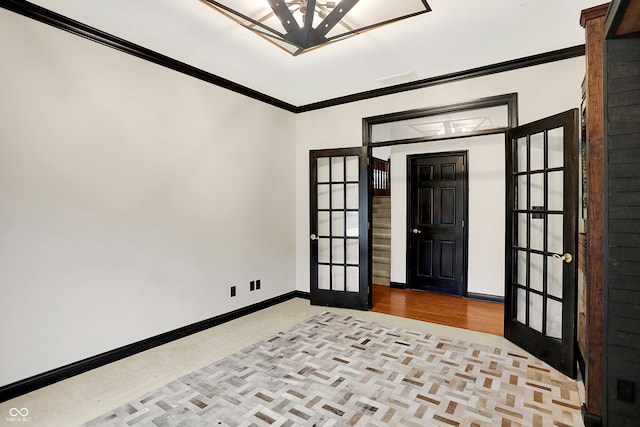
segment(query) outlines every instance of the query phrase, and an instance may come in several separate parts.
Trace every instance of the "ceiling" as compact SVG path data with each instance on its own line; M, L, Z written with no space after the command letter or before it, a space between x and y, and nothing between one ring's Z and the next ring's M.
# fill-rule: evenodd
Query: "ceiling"
M429 0L431 12L387 25L339 42L294 57L197 0L29 0L35 4L111 34L293 105L299 106L415 80L420 80L583 44L584 32L579 23L581 10L600 4L602 0Z

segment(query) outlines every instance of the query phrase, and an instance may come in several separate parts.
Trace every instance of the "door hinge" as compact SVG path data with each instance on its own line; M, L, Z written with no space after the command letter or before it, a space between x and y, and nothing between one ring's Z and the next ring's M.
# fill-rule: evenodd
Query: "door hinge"
M462 220L462 228L466 227L465 226L465 220Z
M371 228L371 222L368 222L367 225L369 231Z

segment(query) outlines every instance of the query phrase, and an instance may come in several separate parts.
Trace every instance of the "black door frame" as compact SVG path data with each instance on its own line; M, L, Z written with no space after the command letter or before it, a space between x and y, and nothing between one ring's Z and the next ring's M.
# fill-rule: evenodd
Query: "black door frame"
M467 296L468 290L468 223L469 203L468 150L455 150L457 151L439 152L430 152L407 155L407 166L406 173L407 185L406 206L407 221L406 258L406 284L407 288L411 288L409 281L413 274L415 267L415 260L412 259L410 230L412 221L411 198L411 185L412 175L411 164L412 160L424 158L432 158L450 156L462 156L464 165L463 174L464 183L463 196L463 265L462 288L462 296Z
M385 114L362 118L362 124L363 146L368 146L369 165L371 164L372 148L436 141L455 139L461 139L484 135L505 135L508 129L518 126L518 93L508 93L500 95L479 98L462 102ZM507 126L494 128L481 131L469 132L395 140L377 142L373 140L373 125L422 117L427 117L445 113L452 113L469 110L498 106L507 105ZM468 282L468 255L465 264L465 295L468 296L467 286ZM372 195L369 193L369 212L372 212ZM368 249L370 262L371 262L372 247ZM466 232L468 232L468 217L466 219ZM373 176L369 176L370 182ZM468 250L468 240L466 245ZM467 184L467 192L469 187Z

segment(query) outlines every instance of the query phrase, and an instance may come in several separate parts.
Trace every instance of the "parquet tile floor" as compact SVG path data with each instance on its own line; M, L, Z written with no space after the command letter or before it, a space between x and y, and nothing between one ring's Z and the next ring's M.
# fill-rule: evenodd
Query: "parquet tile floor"
M531 356L493 347L437 337L429 334L325 312L208 366L167 384L88 422L86 426L440 426L544 426L583 426L576 383Z

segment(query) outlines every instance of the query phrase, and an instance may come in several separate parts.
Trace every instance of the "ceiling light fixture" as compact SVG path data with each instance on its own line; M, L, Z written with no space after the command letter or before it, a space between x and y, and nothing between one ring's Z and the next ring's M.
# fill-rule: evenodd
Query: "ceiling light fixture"
M346 0L336 1L314 0L199 0L203 3L218 11L295 56L299 54L324 45L341 40L374 28L431 11L426 0Z

